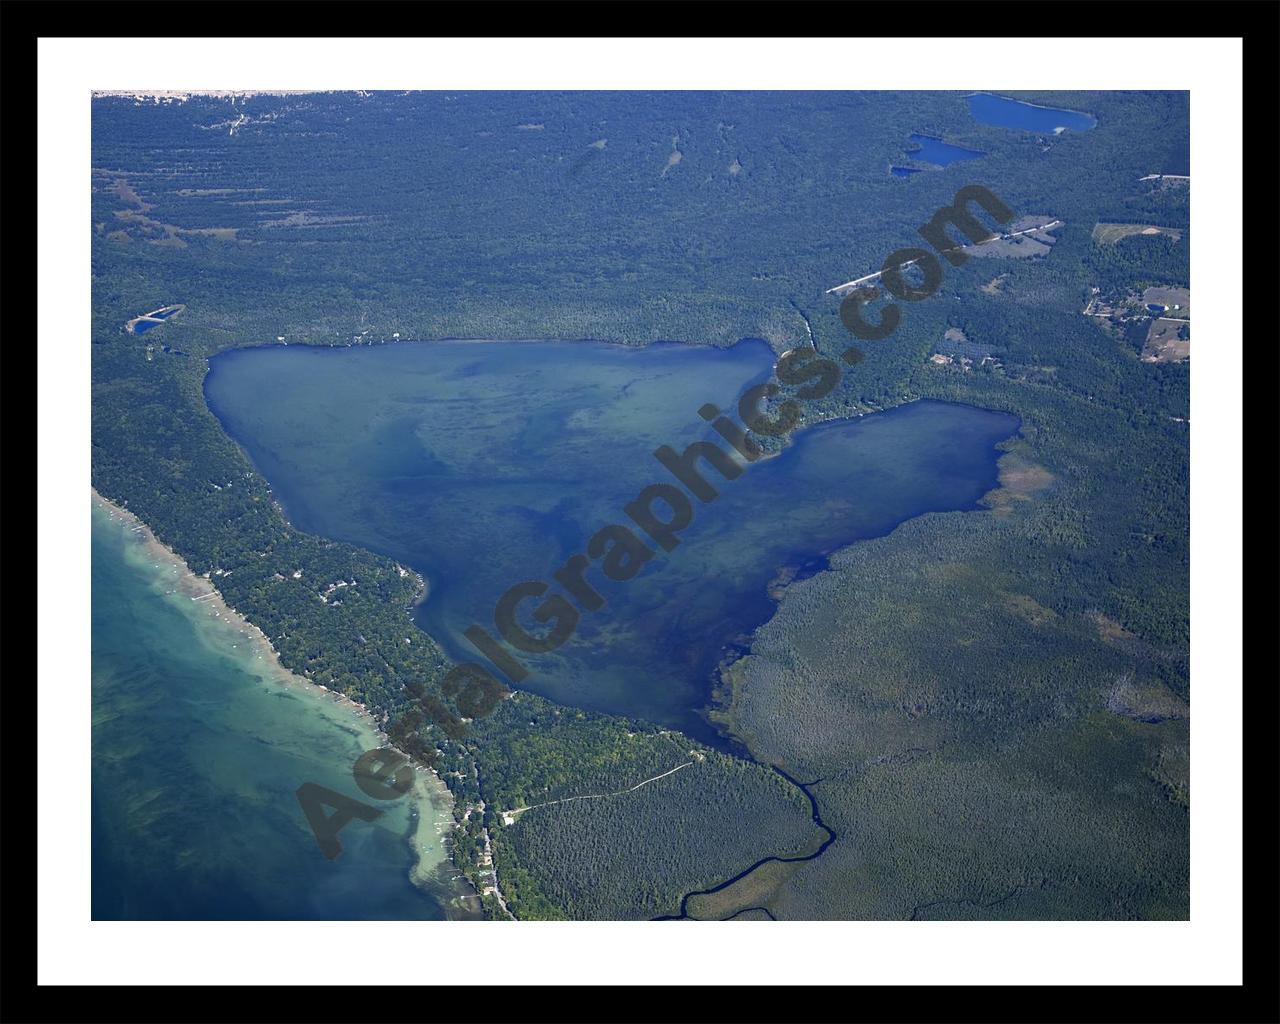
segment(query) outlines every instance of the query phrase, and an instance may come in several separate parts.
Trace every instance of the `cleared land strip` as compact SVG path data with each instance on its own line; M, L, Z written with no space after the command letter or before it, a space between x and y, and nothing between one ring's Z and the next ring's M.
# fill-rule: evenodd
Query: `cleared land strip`
M1092 233L1092 239L1100 244L1113 244L1131 236L1150 236L1165 235L1172 238L1175 243L1182 239L1182 230L1163 226L1137 223L1116 223L1098 222Z
M631 792L643 786L668 776L683 768L695 763L693 760L681 764L661 774L645 780L629 788L610 793L573 796L526 807L501 812L501 816L504 826L514 823L516 816L532 809L579 800L600 799L621 795Z
M988 244L992 242L1005 240L1040 231L1048 230L1062 224L1060 220L1055 219L1044 224L1011 233L992 236L980 242L955 246L939 252L943 254ZM880 278L885 270L881 270L826 290L825 294L835 294L854 287L865 282ZM898 265L896 269L902 270L915 264L918 260L910 260Z
M1180 318L1159 316L1157 317L1152 317L1148 315L1138 315L1130 317L1120 317L1121 321L1126 321L1149 319L1157 321L1163 321L1190 324L1190 317ZM1093 312L1086 310L1082 311L1083 315L1101 318L1109 318L1117 315L1115 312Z

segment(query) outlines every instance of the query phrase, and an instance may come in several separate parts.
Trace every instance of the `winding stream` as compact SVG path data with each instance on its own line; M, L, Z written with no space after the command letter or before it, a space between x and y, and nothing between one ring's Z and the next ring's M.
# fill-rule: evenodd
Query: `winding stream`
M669 920L693 920L688 913L688 903L691 898L714 894L725 889L746 877L769 862L794 863L815 860L824 853L837 838L837 833L821 819L817 800L807 787L816 783L805 784L801 783L776 766L769 766L778 774L804 793L810 802L812 821L827 833L827 837L816 851L809 854L790 857L770 856L760 859L736 875L710 888L686 893L680 902L680 914L660 916L651 919L656 921ZM777 920L766 907L745 907L724 920L730 920L750 910L760 910L769 915L770 919Z

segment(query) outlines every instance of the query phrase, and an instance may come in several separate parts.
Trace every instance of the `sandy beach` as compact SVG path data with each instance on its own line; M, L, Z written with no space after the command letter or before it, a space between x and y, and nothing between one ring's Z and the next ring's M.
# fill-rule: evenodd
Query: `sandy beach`
M136 536L142 558L156 566L168 568L172 576L170 594L183 596L199 604L205 616L223 623L232 647L244 646L265 679L276 685L309 693L314 697L339 705L357 718L363 738L372 747L394 747L373 714L363 705L324 686L305 679L284 667L267 635L227 604L211 580L194 573L180 556L157 539L148 526L133 513L91 489L93 505ZM410 839L417 861L410 877L417 885L438 884L436 876L441 865L449 862L446 842L453 829L453 797L444 782L429 768L417 765L415 786L409 795L414 830Z

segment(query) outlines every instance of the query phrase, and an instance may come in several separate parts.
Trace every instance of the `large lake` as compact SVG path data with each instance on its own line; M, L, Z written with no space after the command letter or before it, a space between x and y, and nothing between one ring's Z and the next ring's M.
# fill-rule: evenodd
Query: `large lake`
M482 660L461 634L473 622L493 631L494 603L512 583L550 577L606 523L629 523L621 509L647 484L672 480L651 454L657 446L717 438L697 412L707 402L732 411L745 387L769 378L776 357L764 342L745 341L728 350L670 344L630 347L592 343L442 342L335 348L284 346L230 351L213 359L204 390L209 406L250 455L298 528L386 553L428 578L431 596L416 612L417 622L458 659ZM781 456L758 462L733 482L706 471L721 497L701 505L674 552L653 558L630 582L610 582L593 566L587 577L609 602L599 612L584 613L575 637L553 653L521 656L532 673L520 686L566 704L647 718L716 742L717 736L701 717L722 652L773 613L768 588L781 567L813 566L838 546L891 531L900 521L932 511L970 509L996 482L997 445L1019 427L1012 415L948 403L916 402L892 411L801 431Z
M95 920L231 919L441 919L454 890L442 838L452 826L451 802L435 781L423 775L413 797L380 805L384 815L373 823L354 822L341 831L342 854L332 862L323 857L295 798L296 787L309 781L363 800L352 778L352 765L361 752L379 745L373 727L316 687L299 680L291 684L226 616L181 590L181 570L142 541L132 525L94 505L92 534L92 915Z

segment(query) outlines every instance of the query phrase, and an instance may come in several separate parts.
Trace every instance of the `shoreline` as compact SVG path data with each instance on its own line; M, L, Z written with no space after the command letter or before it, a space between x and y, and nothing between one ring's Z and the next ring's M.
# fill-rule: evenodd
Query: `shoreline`
M263 678L289 689L306 692L352 713L378 746L395 748L370 709L336 691L298 675L283 666L273 645L262 630L225 602L221 592L207 577L195 574L177 553L158 539L147 524L130 510L108 499L91 487L92 503L112 520L130 528L148 560L170 566L178 572L172 592L209 606L214 616L240 633L261 666ZM411 762L415 771L416 784L409 794L408 818L410 825L403 838L412 849L413 861L408 874L411 884L431 891L440 885L434 877L443 863L454 873L446 828L438 828L433 836L430 824L452 826L454 798L446 784L431 768ZM455 910L454 902L462 893L436 893L446 911ZM441 860L429 862L428 855L437 845L444 855Z

